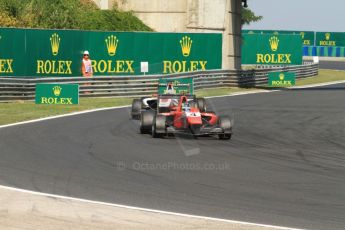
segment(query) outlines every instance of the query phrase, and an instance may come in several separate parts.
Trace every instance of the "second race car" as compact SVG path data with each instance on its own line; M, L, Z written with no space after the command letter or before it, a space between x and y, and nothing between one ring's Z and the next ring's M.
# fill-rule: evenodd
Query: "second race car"
M218 116L213 112L204 110L200 110L197 99L192 95L159 95L157 101L157 105L156 110L149 110L141 111L140 122L140 133L151 133L153 138L163 137L169 134L186 133L196 136L217 136L223 140L229 140L232 135L232 123L230 118L226 116Z

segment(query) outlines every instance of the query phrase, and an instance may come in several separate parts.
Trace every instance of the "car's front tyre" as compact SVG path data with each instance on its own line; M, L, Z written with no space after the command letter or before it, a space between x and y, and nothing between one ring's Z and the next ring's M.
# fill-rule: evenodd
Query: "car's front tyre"
M222 140L227 140L231 139L232 135L232 124L230 118L226 116L220 116L218 120L219 127L222 128L223 132L223 133L218 135L219 139Z
M142 104L142 100L140 99L133 99L131 111L131 118L135 120L140 120L141 116Z

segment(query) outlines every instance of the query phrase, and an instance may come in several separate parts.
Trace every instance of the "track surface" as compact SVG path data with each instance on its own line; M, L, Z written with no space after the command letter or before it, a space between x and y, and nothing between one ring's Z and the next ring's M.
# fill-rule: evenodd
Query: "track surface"
M0 129L0 184L49 193L162 210L268 224L313 229L345 229L345 84L339 84L326 87L219 98L207 101L218 113L235 115L235 134L231 141L221 141L211 138L194 140L188 137L161 139L152 139L149 135L138 135L138 122L128 120L129 109L123 109L104 111ZM216 170L183 169L183 165L178 166L185 163L202 166L204 163L220 167ZM162 164L176 165L170 168L147 169L151 167L142 163L153 164L158 167ZM145 167L138 169L138 163Z
M328 69L341 70L345 70L345 61L320 61L319 64L320 68L323 69Z

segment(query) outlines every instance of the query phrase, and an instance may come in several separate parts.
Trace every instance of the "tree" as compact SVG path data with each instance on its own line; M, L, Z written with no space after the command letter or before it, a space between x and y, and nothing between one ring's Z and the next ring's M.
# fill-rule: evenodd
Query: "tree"
M263 16L258 16L254 14L254 12L247 8L242 7L242 25L247 24L247 25L251 23L252 22L256 22L262 20Z
M18 27L33 28L56 29L71 29L94 30L125 31L151 31L152 29L147 26L141 21L131 12L125 12L121 11L116 8L109 10L100 10L92 0L31 0L0 0L0 27Z
M14 27L18 26L18 22L15 18L10 16L10 15L7 14L7 12L0 12L0 25L4 26L5 27Z

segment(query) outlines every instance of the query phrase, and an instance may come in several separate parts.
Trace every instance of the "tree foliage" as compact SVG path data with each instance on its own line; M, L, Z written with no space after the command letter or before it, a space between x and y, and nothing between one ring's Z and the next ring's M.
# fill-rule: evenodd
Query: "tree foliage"
M263 16L259 16L255 15L255 13L249 9L243 7L242 10L242 25L246 24L248 25L252 22L256 22L262 20Z
M7 27L43 28L50 29L72 29L95 30L131 31L146 31L152 30L130 12L122 12L115 8L110 10L101 10L90 0L15 0L0 0L0 26Z
M12 17L6 12L0 12L0 25L4 26L5 27L16 27L18 25L18 21L13 17Z

